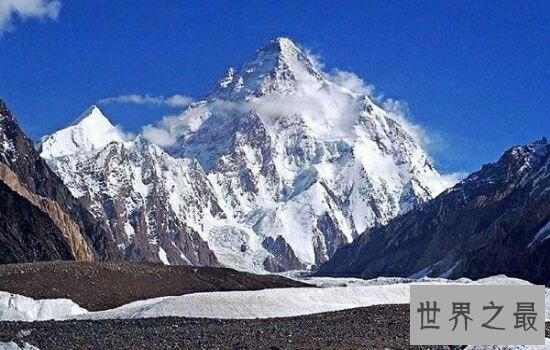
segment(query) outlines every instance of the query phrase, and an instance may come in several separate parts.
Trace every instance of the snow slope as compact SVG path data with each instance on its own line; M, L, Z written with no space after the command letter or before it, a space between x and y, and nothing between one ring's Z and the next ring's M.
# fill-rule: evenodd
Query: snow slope
M51 167L63 180L74 196L85 199L95 217L109 225L120 250L130 260L163 262L169 264L217 265L217 261L200 234L204 232L204 222L214 222L220 212L211 187L206 176L195 160L171 157L159 147L146 141L140 136L127 140L121 131L110 123L99 108L92 106L75 125L44 138L40 146L41 156L47 159Z
M256 291L216 292L198 293L179 296L157 298L133 302L114 309L97 312L88 312L69 300L64 299L44 300L37 300L0 291L0 320L23 320L27 321L51 319L120 319L162 317L166 316L245 319L295 316L383 304L396 304L409 303L410 283L433 284L463 284L506 285L529 284L529 282L500 275L476 281L465 279L453 280L424 278L419 280L392 278L381 278L363 281L352 279L348 280L341 278L331 281L327 278L306 279L307 282L314 282L323 288L296 288L268 289ZM550 289L546 289L546 320L550 320Z
M261 239L281 237L290 247L299 260L309 265L317 265L327 260L338 247L352 240L359 233L372 226L385 223L390 219L432 198L445 188L444 182L407 128L399 123L396 117L379 106L362 87L352 86L339 75L335 76L322 71L312 58L287 38L278 38L260 50L239 69L231 69L205 101L191 107L175 120L171 120L168 130L180 142L171 148L173 153L196 158L202 166L226 203L228 216L252 225L254 235Z
M197 293L184 296L159 298L135 302L109 311L89 313L76 317L82 319L116 319L162 317L166 316L237 319L268 318L275 317L286 317L340 310L372 305L394 303L406 303L408 299L409 287L405 285L392 285L381 287L356 287L342 288L338 287L322 288L297 288L269 289L258 291L224 292Z
M0 342L0 350L40 350L40 349L30 344L26 343L25 343L21 346L16 343L12 341L13 342Z
M38 300L15 294L4 292L0 292L0 321L31 321L44 320L59 319L73 315L87 313L86 309L82 308L72 301L68 299L46 299Z
M42 139L43 158L49 158L67 156L78 153L89 152L100 150L111 142L124 142L124 136L120 130L111 124L109 120L104 116L97 106L92 105L71 125L51 135Z
M287 317L384 304L401 304L410 302L410 283L434 284L522 285L531 283L525 281L504 276L496 276L476 281L465 279L455 281L440 279L401 280L381 278L374 280L365 281L364 285L356 284L350 287L298 288L269 289L256 291L220 292L199 293L173 297L166 297L134 302L112 310L90 313L77 316L85 319L134 318L164 317L168 316L187 317L222 318L237 318L241 319L256 318ZM547 289L546 296L547 304L546 319L550 319L550 290ZM340 279L334 283L340 284L344 281ZM320 283L327 285L326 279Z

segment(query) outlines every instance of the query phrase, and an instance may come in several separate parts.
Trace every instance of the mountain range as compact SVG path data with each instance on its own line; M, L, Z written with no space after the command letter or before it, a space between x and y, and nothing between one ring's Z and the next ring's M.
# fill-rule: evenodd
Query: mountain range
M342 78L322 71L312 58L287 38L278 38L257 51L250 60L237 69L232 68L203 99L190 105L180 116L164 121L162 126L172 141L162 148L148 141L145 134L129 139L93 105L75 123L42 139L39 148L42 156L75 196L87 204L94 217L110 227L122 255L131 260L160 261L173 264L223 265L251 271L278 271L313 268L328 260L340 246L351 241L367 228L383 224L435 197L447 186L411 133L390 113L381 108L363 89L345 84Z
M481 277L503 273L535 281L548 281L550 194L549 148L547 139L508 150L502 158L454 185L436 170L415 130L406 120L371 96L371 92L354 74L338 71L325 72L315 58L286 37L269 42L240 67L230 69L203 98L187 106L179 115L165 118L134 136L115 126L98 106L91 106L71 124L42 138L35 145L25 136L4 103L0 103L0 191L6 200L0 203L0 262L55 260L120 260L227 267L256 272L275 272L310 269L329 276L406 276Z

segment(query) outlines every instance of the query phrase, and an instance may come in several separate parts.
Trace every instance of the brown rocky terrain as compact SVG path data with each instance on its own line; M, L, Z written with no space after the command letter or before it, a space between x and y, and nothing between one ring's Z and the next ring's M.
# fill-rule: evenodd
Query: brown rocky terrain
M80 228L69 214L64 211L56 201L44 197L32 192L25 186L14 172L4 164L0 163L0 178L3 184L23 198L47 216L52 222L55 229L60 231L60 235L70 248L71 254L74 259L81 261L94 261L94 256L86 240L82 235ZM28 213L25 215L17 215L12 219L33 219L33 214ZM30 226L26 233L33 233L40 230L40 227L34 226ZM6 233L13 234L14 229L6 227ZM2 217L8 217L4 211Z
M0 290L37 298L69 298L90 311L110 309L133 301L164 296L173 296L199 292L241 290L255 290L267 288L294 287L308 286L309 285L282 277L270 275L257 275L224 268L210 267L168 266L153 263L75 262L43 262L41 263L0 265Z
M29 323L17 322L0 323L0 341L23 341L34 345L43 350L66 349L351 349L382 348L403 349L408 348L408 305L388 305L298 317L254 320L231 320L168 318L125 320L40 322Z
M19 343L27 342L38 347L42 350L71 349L241 349L449 349L462 347L425 346L410 347L409 342L409 305L382 305L363 308L305 316L285 318L246 320L227 320L205 319L170 318L88 321L67 321L59 322L51 321L27 323L23 322L8 322L0 323L0 342L15 341ZM550 336L550 323L547 323L546 336Z
M58 259L69 260L74 259L72 252L62 233L47 214L43 212L25 198L0 181L0 221L0 261L5 262L52 260Z

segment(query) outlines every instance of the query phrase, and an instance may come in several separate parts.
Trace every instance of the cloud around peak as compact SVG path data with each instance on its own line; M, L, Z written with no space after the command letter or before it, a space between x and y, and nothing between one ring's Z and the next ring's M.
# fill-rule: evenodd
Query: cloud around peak
M97 102L100 104L114 104L112 103L127 104L147 105L156 106L183 107L187 106L194 101L192 98L184 95L176 94L168 97L160 96L152 96L148 94L143 95L137 94L128 94L124 95L119 95L119 96L104 98Z
M173 135L165 128L160 127L151 125L147 125L142 128L142 134L143 138L152 143L164 148L169 147L173 145L177 142L177 138Z
M217 98L205 105L200 103L192 108L185 108L180 114L164 116L158 123L143 127L143 133L145 138L162 147L172 146L182 131L186 129L192 133L195 125L206 118L197 118L196 114L205 115L225 113L229 114L255 112L267 120L282 115L300 115L305 118L306 124L314 125L317 131L325 131L327 135L331 133L335 136L344 136L350 133L359 115L361 106L352 102L359 96L368 96L377 104L387 111L392 118L398 121L405 130L418 142L423 145L429 143L428 133L420 126L412 122L410 116L406 102L385 98L380 94L376 95L376 89L354 73L337 69L322 73L325 79L330 83L320 87L316 81L312 82L306 79L302 79L296 94L268 94L252 98L229 100ZM109 103L114 102L144 104L166 104L168 99L143 95L124 95L118 97L105 99L100 102ZM322 57L313 53L307 49L302 49L315 68L322 72L324 67ZM182 103L182 107L188 107L189 103Z
M14 18L18 18L23 21L33 18L36 19L47 19L56 20L59 15L61 8L61 2L58 0L0 0L0 35L6 31L10 31L14 29Z
M386 111L389 117L397 121L418 144L425 150L436 147L441 141L431 130L427 130L413 121L406 102L385 97L377 91L374 86L366 83L362 78L351 72L335 69L323 72L324 65L321 57L306 49L302 49L314 66L326 78L327 84L320 87L316 82L311 83L306 79L300 80L301 88L294 94L268 94L250 98L229 100L218 98L198 102L188 106L193 100L181 94L166 98L147 95L125 95L104 99L100 103L129 103L143 105L164 105L181 108L179 112L165 116L156 123L147 125L142 128L142 136L149 141L162 147L172 147L182 136L193 134L210 115L233 115L253 112L258 114L264 122L269 124L280 116L300 115L306 124L311 126L320 137L339 137L346 139L353 139L353 129L361 110L360 96L368 96L377 105ZM450 185L459 180L464 174L446 174L444 181Z

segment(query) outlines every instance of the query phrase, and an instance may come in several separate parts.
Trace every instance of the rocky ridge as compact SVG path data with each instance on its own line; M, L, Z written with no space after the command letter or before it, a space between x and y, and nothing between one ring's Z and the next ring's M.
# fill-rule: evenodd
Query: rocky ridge
M548 285L550 281L550 161L550 142L546 137L531 144L510 148L497 162L486 165L424 206L395 219L386 226L369 230L352 243L341 248L319 271L320 275L341 276L358 276L367 278L379 276L423 276L453 278L465 277L476 279L497 274L502 274Z

